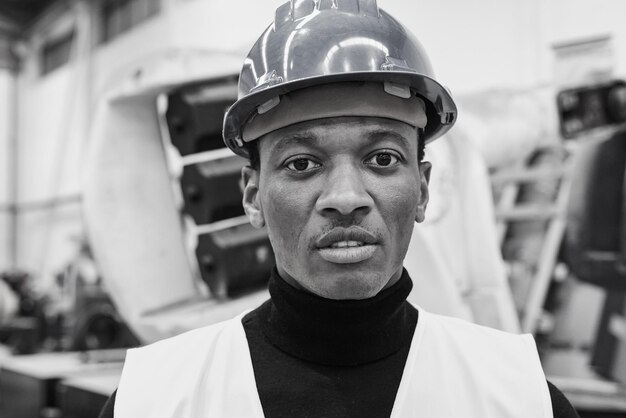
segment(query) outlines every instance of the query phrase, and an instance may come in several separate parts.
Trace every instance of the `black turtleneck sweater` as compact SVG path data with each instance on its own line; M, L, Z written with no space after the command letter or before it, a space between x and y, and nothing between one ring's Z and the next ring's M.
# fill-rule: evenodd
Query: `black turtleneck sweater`
M270 300L246 315L242 320L251 355L256 382L265 418L290 417L389 417L393 406L418 318L418 311L405 300L413 287L411 280L405 270L397 283L370 299L342 301L325 299L295 288L284 281L274 270L269 282ZM577 418L576 412L561 392L548 382L555 418ZM115 392L102 410L101 418L113 417Z
M413 286L406 272L396 284L370 299L340 301L325 299L297 289L288 284L274 271L269 284L271 299L244 317L242 321L249 344L257 386L265 417L388 417L392 409L418 318L418 311L405 300Z

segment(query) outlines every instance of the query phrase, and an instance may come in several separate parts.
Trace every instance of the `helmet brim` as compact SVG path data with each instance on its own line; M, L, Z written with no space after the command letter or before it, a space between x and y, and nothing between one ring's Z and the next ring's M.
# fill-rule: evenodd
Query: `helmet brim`
M241 129L250 117L256 112L258 107L273 98L293 91L318 85L349 81L370 81L389 82L408 86L426 102L428 120L425 129L425 135L426 143L431 142L447 132L457 119L457 108L449 92L440 84L432 78L422 74L402 71L364 71L362 72L339 73L299 79L279 84L251 93L236 101L227 111L224 119L223 134L225 144L236 154L246 158L248 154L245 146L240 146Z

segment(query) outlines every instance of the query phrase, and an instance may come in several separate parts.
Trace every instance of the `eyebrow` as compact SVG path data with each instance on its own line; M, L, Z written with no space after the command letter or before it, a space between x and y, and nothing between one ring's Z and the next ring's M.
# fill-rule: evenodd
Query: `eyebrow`
M295 145L299 145L306 142L307 144L316 143L317 136L309 132L303 131L305 132L295 132L287 135L279 139L271 149L272 153L279 153L285 149L291 146Z
M297 145L304 143L315 146L319 141L318 136L308 131L303 131L301 132L293 132L279 139L271 149L273 153L279 153L290 146ZM365 134L370 141L376 141L386 139L390 139L398 141L406 148L410 148L409 140L402 135L387 129L375 129Z
M390 130L384 129L377 129L367 133L368 138L373 141L377 140L388 139L388 138L393 139L402 143L406 148L410 148L410 144L409 140L402 135Z

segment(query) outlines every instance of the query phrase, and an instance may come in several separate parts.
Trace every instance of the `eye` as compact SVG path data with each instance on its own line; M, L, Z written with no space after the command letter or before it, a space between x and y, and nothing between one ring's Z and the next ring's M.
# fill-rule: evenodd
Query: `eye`
M317 168L321 166L321 164L315 162L307 158L301 158L303 157L292 160L285 165L290 170L298 172L303 172L311 170Z
M365 164L367 164L382 167L386 167L395 165L399 162L399 158L395 155L389 152L379 152L365 160Z

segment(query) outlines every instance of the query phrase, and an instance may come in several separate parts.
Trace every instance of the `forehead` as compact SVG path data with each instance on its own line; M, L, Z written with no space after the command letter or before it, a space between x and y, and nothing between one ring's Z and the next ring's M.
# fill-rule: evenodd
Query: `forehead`
M417 139L416 128L405 123L389 119L373 117L336 117L298 123L269 133L259 139L259 149L274 153L297 146L323 146L329 149L334 149L342 147L375 145L380 142L390 142L409 150L417 147Z

